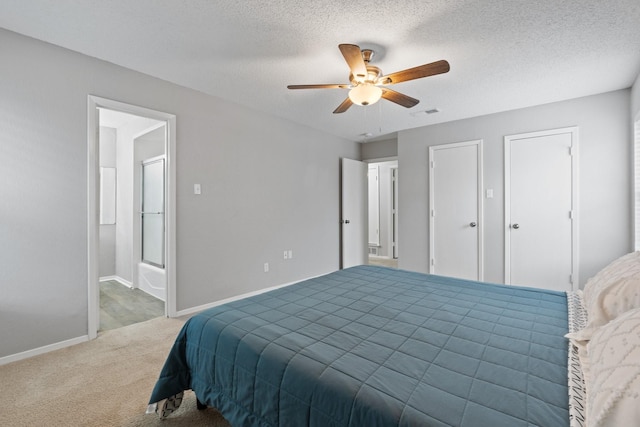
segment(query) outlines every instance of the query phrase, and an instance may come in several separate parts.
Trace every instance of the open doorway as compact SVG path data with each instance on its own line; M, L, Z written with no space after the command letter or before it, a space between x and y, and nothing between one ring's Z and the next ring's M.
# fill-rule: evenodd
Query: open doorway
M381 265L394 268L398 268L398 196L398 160L388 160L386 161L375 161L368 164L369 247L368 253L369 265Z
M165 315L175 315L175 202L175 172L171 161L175 137L175 116L100 98L89 97L89 336L94 339L99 331L111 329ZM96 225L95 216L100 219Z

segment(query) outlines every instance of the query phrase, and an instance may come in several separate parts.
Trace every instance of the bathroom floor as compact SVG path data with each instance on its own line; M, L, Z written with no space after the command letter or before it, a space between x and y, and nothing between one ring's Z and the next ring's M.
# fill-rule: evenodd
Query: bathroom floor
M163 316L165 312L164 302L138 289L131 289L115 281L105 281L100 283L100 326L99 331L104 331L117 328Z
M394 268L398 268L398 258L394 259L379 257L371 257L371 255L368 259L368 263L369 265L373 265L384 266Z

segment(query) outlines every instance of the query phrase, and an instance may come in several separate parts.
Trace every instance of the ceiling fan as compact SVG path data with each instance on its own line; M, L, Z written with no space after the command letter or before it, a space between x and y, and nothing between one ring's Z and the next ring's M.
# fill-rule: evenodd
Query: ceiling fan
M345 112L351 105L356 104L365 106L373 104L381 98L388 100L404 107L410 108L418 104L419 100L390 89L384 86L416 79L444 73L450 71L450 66L446 59L389 74L384 76L379 68L369 64L375 52L370 49L362 49L358 46L353 44L340 44L339 48L351 71L349 78L350 84L321 84L299 85L288 85L287 89L320 89L329 88L350 89L348 96L332 113L336 114Z

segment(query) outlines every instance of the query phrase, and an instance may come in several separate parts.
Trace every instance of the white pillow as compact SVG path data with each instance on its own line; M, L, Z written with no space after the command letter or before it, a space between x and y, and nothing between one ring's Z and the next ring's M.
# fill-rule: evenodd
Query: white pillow
M598 301L602 292L612 285L623 279L635 278L640 280L640 251L635 251L627 254L613 261L601 270L594 276L587 281L584 288L583 295L585 306L589 313L593 306L598 305Z
M609 264L586 283L583 293L583 297L588 316L586 328L571 337L580 340L588 340L596 329L629 310L640 307L640 250L621 257Z
M609 427L636 426L640 425L640 309L634 309L622 315L596 330L586 347L590 364L590 378L586 384L587 402L587 427Z
M591 375L591 364L586 347L589 341L598 328L628 311L640 307L640 250L625 255L615 260L600 271L586 283L582 296L588 320L584 329L566 335L577 348L585 383L589 382Z

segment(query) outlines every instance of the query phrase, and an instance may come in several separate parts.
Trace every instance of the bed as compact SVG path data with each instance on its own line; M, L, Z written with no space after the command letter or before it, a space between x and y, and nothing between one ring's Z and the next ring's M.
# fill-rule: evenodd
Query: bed
M373 266L357 266L206 310L188 320L176 339L150 397L150 406L164 418L177 408L184 390L194 390L199 405L215 407L233 426L537 426L567 426L584 424L585 388L581 371L579 346L569 344L565 334L578 332L585 328L586 315L581 306L582 294L482 283Z

